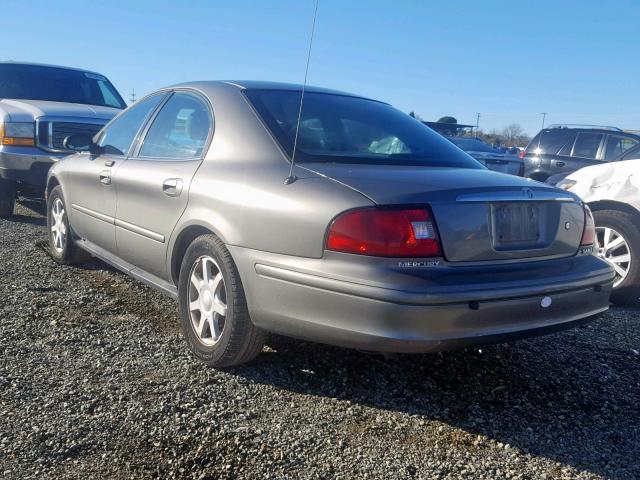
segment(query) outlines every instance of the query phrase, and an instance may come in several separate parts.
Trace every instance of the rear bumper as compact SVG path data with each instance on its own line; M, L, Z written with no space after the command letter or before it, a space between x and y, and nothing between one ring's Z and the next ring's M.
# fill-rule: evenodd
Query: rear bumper
M240 269L252 318L255 324L267 330L286 335L319 342L366 350L392 352L431 352L533 336L573 327L608 309L613 273L603 262L595 262L592 274L580 279L565 277L560 268L557 274L534 286L511 285L486 283L483 289L440 288L435 295L427 290L421 293L397 290L327 278L257 262L261 255L229 247ZM551 304L543 307L551 298Z
M0 178L24 183L38 187L45 187L49 167L65 155L59 155L48 153L34 147L18 147L2 146L0 149Z

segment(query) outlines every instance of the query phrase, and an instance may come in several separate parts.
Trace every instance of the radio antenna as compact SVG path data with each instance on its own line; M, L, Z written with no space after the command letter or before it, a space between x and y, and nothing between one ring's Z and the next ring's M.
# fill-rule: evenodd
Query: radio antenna
M317 16L319 0L316 0L310 37L308 52L305 71L304 80L302 87L301 95L298 114L291 161L289 175L283 182L286 186L292 183L298 178L294 176L293 171L295 164L295 159L297 147L298 136L305 92L307 81L310 60Z

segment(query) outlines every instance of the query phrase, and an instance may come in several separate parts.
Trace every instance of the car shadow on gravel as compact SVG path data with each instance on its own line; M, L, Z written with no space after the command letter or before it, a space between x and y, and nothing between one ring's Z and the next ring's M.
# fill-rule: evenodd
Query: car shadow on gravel
M18 199L18 205L14 212L13 216L3 219L10 222L20 223L38 226L45 226L47 221L46 216L46 205L43 199L34 199L22 197Z
M246 379L302 394L334 398L363 406L417 416L427 421L443 422L473 435L452 435L450 441L458 448L480 448L470 440L480 435L532 455L544 457L610 478L638 478L640 468L635 461L640 454L639 399L640 357L630 349L614 348L616 332L604 319L595 324L563 333L526 341L430 355L400 356L390 359L358 352L275 337L267 350L251 365L236 369L232 373ZM352 426L355 431L382 435L370 417L354 418ZM429 444L424 437L412 436L413 442Z

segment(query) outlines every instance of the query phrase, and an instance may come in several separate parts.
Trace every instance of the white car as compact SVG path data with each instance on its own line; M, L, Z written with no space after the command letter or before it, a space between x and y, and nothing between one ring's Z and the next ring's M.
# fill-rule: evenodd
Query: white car
M635 148L619 161L586 167L572 173L557 183L559 187L577 194L589 205L593 212L596 225L598 255L612 264L616 272L613 291L611 299L614 303L640 306L640 148Z

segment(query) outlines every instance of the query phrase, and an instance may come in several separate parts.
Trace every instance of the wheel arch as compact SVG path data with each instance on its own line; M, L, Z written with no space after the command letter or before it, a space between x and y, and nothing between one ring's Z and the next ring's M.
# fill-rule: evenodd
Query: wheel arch
M56 176L52 175L47 181L46 187L45 190L45 200L48 200L49 195L53 189L54 188L60 185L60 183Z
M220 238L220 236L210 226L206 226L202 224L191 224L186 226L176 235L175 240L170 248L169 266L171 279L175 285L177 285L182 261L189 246L196 238L202 235L212 234Z
M630 205L629 204L612 200L600 200L588 203L588 205L593 212L601 211L606 210L611 210L620 211L629 214L633 219L636 226L640 229L640 211Z

